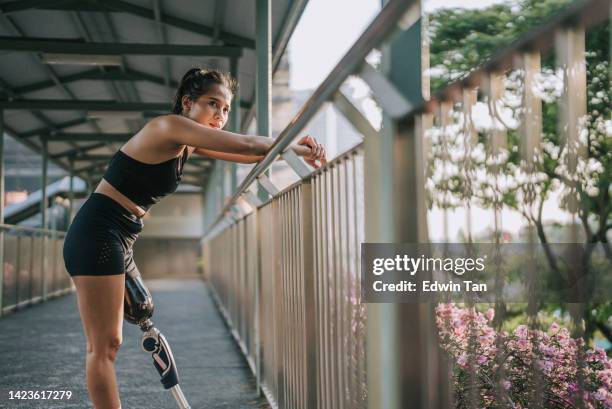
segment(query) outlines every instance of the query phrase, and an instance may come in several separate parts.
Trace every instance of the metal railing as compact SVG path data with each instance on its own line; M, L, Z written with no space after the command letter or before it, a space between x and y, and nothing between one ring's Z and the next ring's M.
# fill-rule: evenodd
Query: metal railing
M0 226L0 261L3 266L2 273L0 277L0 316L27 306L64 294L73 290L72 282L64 266L62 251L65 232L4 224Z
M268 399L280 407L303 408L336 406L341 402L345 408L365 408L365 304L360 303L359 246L363 239L363 152L360 146L338 157L306 181L286 190L270 202L226 229L204 246L205 270L219 305L252 369L261 381L261 386Z
M533 152L541 152L541 103L530 82L540 71L540 53L549 50L554 42L565 90L556 102L562 107L558 120L562 141L576 141L579 131L575 126L586 109L586 87L584 30L608 18L609 3L599 0L577 2L554 20L523 37L464 79L448 86L427 101L409 101L387 77L363 61L370 51L394 40L393 34L410 28L421 17L417 1L390 1L281 134L266 157L247 176L203 241L205 273L218 305L257 378L258 385L275 408L451 408L451 375L440 350L433 304L366 304L361 302L360 244L364 242L428 242L427 194L438 159L448 160L449 138L443 137L451 127L461 128L456 137L462 148L478 144L470 110L484 97L495 117L494 106L505 91L504 79L518 69L522 73L520 125L511 131L518 136L524 169L534 171ZM337 157L326 166L304 176L291 154L283 151L326 101L333 101L365 138L364 143ZM379 134L337 88L350 75L358 75L368 83L386 115L386 126ZM301 177L300 181L280 191L262 174L280 153ZM481 131L493 153L508 148L508 130L494 129ZM467 207L467 241L471 241L470 220L471 191L459 192L458 205ZM255 182L273 197L262 204L251 190ZM376 183L394 183L387 195L377 195ZM493 212L497 221L503 204L494 203ZM464 155L459 167L469 169L469 155ZM428 191L441 197L452 193L447 184L446 191ZM386 180L379 168L388 168L393 180ZM386 236L376 235L382 226L393 232ZM467 407L479 407L475 397ZM399 159L393 153L402 151L407 155ZM495 223L495 237L502 227ZM384 147L385 135L391 137Z

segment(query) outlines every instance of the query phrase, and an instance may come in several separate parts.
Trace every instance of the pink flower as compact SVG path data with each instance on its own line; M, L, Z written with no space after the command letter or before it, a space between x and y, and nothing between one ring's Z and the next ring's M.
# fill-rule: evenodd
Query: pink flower
M593 393L592 394L593 398L597 400L601 401L605 400L606 391L601 388L597 391Z
M467 362L468 358L466 353L464 353L460 355L457 360L458 365L462 366L463 367L467 367Z
M556 323L551 324L548 333L540 330L530 330L524 325L520 325L510 334L506 331L497 331L489 325L495 313L490 309L485 313L478 312L475 308L461 308L454 304L440 304L436 309L436 318L442 347L446 350L459 369L452 381L459 389L465 386L460 375L470 362L475 362L477 374L482 374L483 383L479 386L480 406L489 407L492 401L491 389L492 385L488 385L486 379L492 380L501 369L506 377L501 384L515 402L528 401L530 391L528 390L533 373L532 365L537 365L541 370L542 382L546 393L568 401L582 400L585 408L612 407L612 361L602 348L587 349L582 339L573 339L568 330ZM515 408L525 408L521 404L516 404ZM583 385L578 382L582 376Z
M524 325L519 325L515 330L514 332L517 337L524 339L526 338L528 334L527 327Z
M552 346L544 344L540 344L539 347L539 349L543 354L548 355L553 355L556 353L556 349Z
M553 322L550 326L549 330L553 335L557 333L560 327L559 326L556 322Z
M537 365L538 363L539 368L545 371L546 372L551 372L551 371L553 368L553 362L548 360L538 360Z

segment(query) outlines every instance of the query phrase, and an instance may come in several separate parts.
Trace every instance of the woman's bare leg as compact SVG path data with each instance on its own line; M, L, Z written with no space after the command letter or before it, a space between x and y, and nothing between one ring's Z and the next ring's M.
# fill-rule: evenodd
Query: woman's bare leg
M125 279L125 275L92 276L82 275L72 277L76 287L78 304L85 335L87 339L86 370L86 378L90 398L96 409L120 409L121 407L115 373L114 363L117 352L122 342L122 331Z

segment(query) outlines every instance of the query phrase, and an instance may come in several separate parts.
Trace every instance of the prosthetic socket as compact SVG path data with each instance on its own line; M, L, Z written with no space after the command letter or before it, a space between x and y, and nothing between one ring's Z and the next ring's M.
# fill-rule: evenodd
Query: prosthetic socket
M138 269L134 269L125 275L124 318L130 323L138 325L143 332L142 345L143 350L152 354L154 365L161 377L161 382L165 389L170 389L178 404L181 409L188 409L190 408L180 388L177 368L169 345L163 334L153 326L153 323L150 318L153 314L154 308L153 300L149 291L143 283Z

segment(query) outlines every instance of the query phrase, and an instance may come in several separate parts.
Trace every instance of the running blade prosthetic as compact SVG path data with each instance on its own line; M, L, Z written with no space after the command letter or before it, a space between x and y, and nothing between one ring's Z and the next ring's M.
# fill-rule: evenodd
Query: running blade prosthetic
M161 382L165 389L170 390L178 405L179 409L191 409L179 385L179 379L175 361L168 343L164 336L153 324L150 318L153 314L154 306L151 295L142 281L140 274L136 268L126 274L124 304L124 317L128 322L138 325L143 332L142 345L142 349L146 352L151 353L154 365L161 377Z

